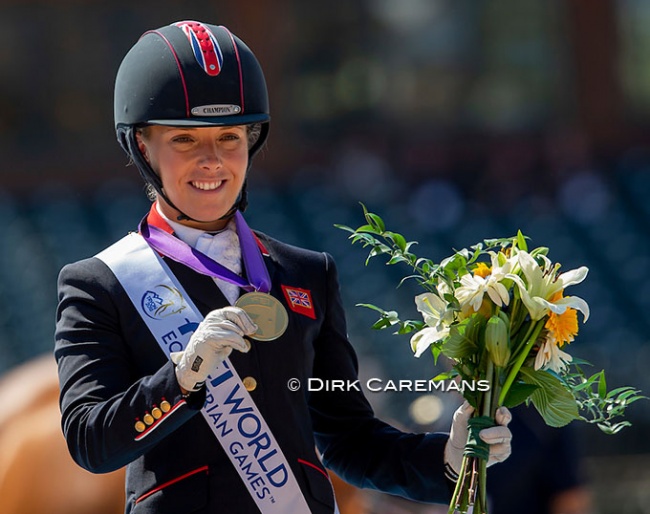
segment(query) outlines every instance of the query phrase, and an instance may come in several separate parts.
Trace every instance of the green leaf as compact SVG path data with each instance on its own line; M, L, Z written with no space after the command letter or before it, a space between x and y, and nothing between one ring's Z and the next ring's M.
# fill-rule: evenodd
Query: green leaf
M356 232L368 233L369 234L381 235L381 232L377 230L375 226L368 224L360 226L356 230Z
M381 217L373 213L367 213L366 218L371 226L376 230L381 233L385 232L385 225Z
M410 263L410 262L407 258L402 255L397 254L399 255L393 255L390 260L385 264L389 265L393 265L402 262Z
M574 397L557 377L545 371L541 370L537 371L532 368L522 367L520 371L522 379L525 383L537 385L538 389L532 393L530 397L535 407L543 418L547 425L554 427L560 427L566 425L575 419L579 419L578 408L576 401Z
M527 251L528 249L526 238L521 231L522 230L518 230L517 235L517 245L520 250Z
M359 303L354 305L357 307L362 307L377 311L377 312L382 313L382 314L386 312L385 310L372 304L363 303Z
M390 253L390 249L388 246L384 245L376 245L378 246L374 246L372 250L370 251L365 263L367 266L370 260L370 259L379 255Z
M458 252L453 255L442 260L440 266L444 271L444 272L449 274L450 278L455 278L457 269L466 268L467 260L468 259Z
M411 246L419 244L417 241L409 241L411 242L407 242L404 251L406 252L410 251Z
M430 347L434 360L434 365L436 365L439 357L441 353L441 349L439 345L437 344L432 344Z
M631 423L627 421L624 421L613 424L609 424L599 423L597 425L605 434L609 435L613 435L617 433L624 428L631 426Z
M349 232L354 233L355 231L355 230L348 226L340 224L334 224L333 226L336 228Z
M477 338L480 322L477 316L472 316L455 325L450 326L450 334L442 345L442 353L447 357L453 359L460 359L471 356L478 351Z
M611 398L615 397L620 394L619 399L623 398L625 394L625 397L630 396L636 392L634 389L628 386L624 386L624 387L615 388L607 393L607 398Z
M504 407L513 408L527 400L539 387L539 385L520 382L514 382L511 386L504 400Z
M407 244L406 240L401 234L389 231L384 233L385 237L393 241L398 248L405 253Z
M539 247L529 252L531 256L537 260L538 260L537 257L541 255L547 255L549 251L549 247Z
M399 330L395 333L400 334L406 334L410 333L414 331L418 331L425 327L425 323L422 321L407 320L405 321L401 321Z
M361 232L356 232L348 238L352 239L353 244L358 242L362 242L364 247L370 245L379 244L376 238L370 234L365 233Z
M452 370L442 372L437 375L431 379L432 381L436 382L446 380L450 380L458 376L458 372L456 370L452 369Z
M607 388L605 375L604 371L601 371L599 380L598 385L598 393L601 399L605 399L607 396Z
M579 366L587 365L591 366L592 365L590 362L575 356L573 356L571 363L571 365L577 368L580 370Z
M395 323L392 323L390 319L386 318L382 318L378 320L370 327L375 330L379 330L387 328L393 325Z
M422 281L422 277L421 277L418 275L409 275L404 277L400 280L400 281L397 286L397 288L399 288L408 280L417 279L415 280Z
M623 392L617 396L612 394L612 398L618 403L624 403L629 404L640 399L647 399L647 397L642 395L638 395L639 391L630 387L626 387L627 391ZM610 396L608 394L608 399Z

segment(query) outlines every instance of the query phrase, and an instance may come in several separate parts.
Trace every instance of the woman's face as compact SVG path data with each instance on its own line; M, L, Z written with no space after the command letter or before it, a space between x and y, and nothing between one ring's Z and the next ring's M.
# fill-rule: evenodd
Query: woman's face
M227 220L219 220L234 204L244 183L248 161L248 147L246 126L188 128L183 127L149 126L144 132L137 135L138 146L149 163L162 180L164 193L174 205L193 220L178 220L182 224L204 230L219 230L227 225ZM180 213L159 197L160 208L169 219L176 220Z

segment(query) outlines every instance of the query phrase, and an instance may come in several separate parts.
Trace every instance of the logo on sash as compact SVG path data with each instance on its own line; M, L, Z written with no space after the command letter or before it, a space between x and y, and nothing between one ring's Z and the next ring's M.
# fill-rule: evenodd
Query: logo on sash
M173 287L161 284L154 287L153 290L147 290L142 297L141 302L142 311L149 317L156 320L159 320L178 313L179 313L188 307L180 291Z
M291 310L298 313L306 316L312 319L316 319L315 311L311 297L311 292L308 290L295 287L290 287L282 285L282 290L289 306Z

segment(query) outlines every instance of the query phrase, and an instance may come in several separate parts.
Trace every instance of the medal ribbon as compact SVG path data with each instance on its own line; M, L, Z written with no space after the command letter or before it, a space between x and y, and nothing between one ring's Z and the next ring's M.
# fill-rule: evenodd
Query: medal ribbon
M237 211L234 216L241 249L242 258L248 279L243 278L201 252L190 246L168 232L154 225L149 224L146 217L140 222L139 231L149 246L161 254L187 266L199 273L220 279L239 286L248 292L257 291L268 293L271 288L271 280L259 248L251 230L245 221L241 213Z

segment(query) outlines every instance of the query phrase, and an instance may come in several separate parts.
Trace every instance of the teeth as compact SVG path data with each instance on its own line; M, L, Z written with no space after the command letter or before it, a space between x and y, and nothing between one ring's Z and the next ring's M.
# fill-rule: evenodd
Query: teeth
M192 185L197 188L203 190L213 190L218 188L222 183L222 181L217 181L215 182L191 182Z

